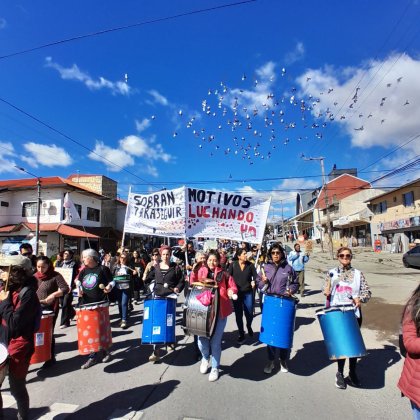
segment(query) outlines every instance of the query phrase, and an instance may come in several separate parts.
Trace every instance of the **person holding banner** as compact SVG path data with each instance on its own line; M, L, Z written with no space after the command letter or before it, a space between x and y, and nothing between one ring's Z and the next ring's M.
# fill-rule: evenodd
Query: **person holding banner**
M154 281L153 293L155 296L162 297L168 297L174 294L179 294L183 289L184 285L184 281L181 269L179 268L177 264L170 262L171 253L171 249L169 246L163 245L159 250L161 261L152 267L146 279L147 285ZM159 346L155 345L153 352L149 358L149 361L154 362L158 362L160 359L160 351Z
M53 324L53 331L59 312L59 298L69 293L70 289L68 285L61 274L55 271L51 260L45 256L37 257L37 261L36 265L37 271L34 275L38 282L37 296L44 311L50 311L54 313ZM53 334L51 344L51 359L44 363L43 368L51 367L55 362L55 339Z
M281 296L290 297L297 292L299 285L297 280L297 276L293 269L287 262L284 250L280 244L274 242L269 251L270 261L262 266L258 279L258 287L263 293ZM277 353L277 347L272 346L267 344L268 362L264 368L264 373L268 374L272 373ZM287 362L289 355L289 348L279 348L280 364L281 372L288 372ZM263 314L266 306L264 304L263 309Z
M243 319L243 315L245 315L247 329L249 337L253 336L252 324L253 314L254 295L253 290L256 284L256 280L258 276L254 265L248 260L247 251L243 248L239 248L236 252L236 258L228 268L228 272L233 278L238 289L238 299L233 301L234 310L239 334L237 341L237 343L241 345L245 342L245 336Z
M71 279L70 288L69 292L63 296L60 300L62 307L62 313L61 318L60 329L62 329L70 326L70 321L75 317L75 311L72 305L73 295L72 290L76 287L74 282L79 270L79 265L74 259L74 252L70 249L66 249L63 253L63 260L55 266L59 268L72 269L72 274Z
M198 344L202 357L200 368L201 374L206 374L208 370L210 358L210 350L211 352L211 370L208 378L210 382L216 381L219 377L219 365L220 367L222 337L227 322L227 318L232 312L232 305L229 298L234 298L238 291L237 287L233 278L225 271L220 267L220 256L217 250L211 250L208 254L207 263L207 267L203 266L199 269L198 280L203 283L217 284L220 298L219 311L217 323L212 338L198 336Z
M121 318L120 327L123 329L127 329L128 327L127 323L129 314L129 304L131 296L131 286L133 283L133 277L138 274L136 270L129 264L128 259L128 255L124 252L120 254L118 263L114 266L113 271L113 279L115 283L115 289L117 293L117 298L120 316Z
M355 314L360 328L362 323L361 303L365 303L369 301L371 294L366 280L362 272L352 267L351 263L353 255L351 249L347 247L340 247L337 251L337 257L339 262L339 266L328 271L325 281L324 288L324 294L327 300L326 307L338 306L353 305ZM345 359L337 359L336 387L340 389L346 389L347 385L344 376ZM348 381L352 386L359 387L361 384L356 373L357 356L349 358L349 372Z

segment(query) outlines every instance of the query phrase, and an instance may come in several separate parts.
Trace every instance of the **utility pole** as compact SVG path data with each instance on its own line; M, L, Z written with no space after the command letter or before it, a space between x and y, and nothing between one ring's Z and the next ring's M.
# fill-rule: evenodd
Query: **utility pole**
M327 185L325 176L324 163L324 157L306 157L302 154L302 158L307 161L319 161L321 166L322 179L322 183L324 192L324 197L326 209L327 225L327 236L330 242L330 246L331 258L334 259L334 255L332 238L331 229L331 222L329 208L329 201L328 196ZM322 243L322 237L321 239L321 245Z
M42 203L41 196L41 180L39 176L35 175L21 167L15 166L17 169L23 172L36 178L37 180L37 210L36 217L35 238L35 243L34 256L38 256L39 247L40 227L40 217L41 201Z

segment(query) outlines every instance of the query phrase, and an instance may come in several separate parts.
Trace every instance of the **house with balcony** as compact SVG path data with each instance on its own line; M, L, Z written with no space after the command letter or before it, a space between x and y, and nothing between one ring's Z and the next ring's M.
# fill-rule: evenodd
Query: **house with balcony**
M420 178L399 187L375 196L366 201L366 203L373 214L371 222L371 229L373 238L381 240L383 245L382 248L394 252L405 252L413 245L415 240L420 238Z
M117 183L113 180L101 175L78 175L71 175L67 178L57 177L39 177L41 189L39 210L39 253L49 256L53 255L66 248L72 248L77 254L89 247L99 249L114 250L121 239L124 222L126 203L117 198ZM38 205L37 178L0 181L0 252L7 253L17 250L22 242L29 242L34 245L37 227ZM65 210L63 206L67 192L78 214L70 222L66 221Z

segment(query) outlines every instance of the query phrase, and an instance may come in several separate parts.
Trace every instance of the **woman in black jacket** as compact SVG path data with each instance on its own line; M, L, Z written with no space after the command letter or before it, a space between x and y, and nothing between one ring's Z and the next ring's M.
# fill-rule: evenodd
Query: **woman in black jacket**
M168 246L162 246L159 250L161 257L160 263L153 267L147 276L146 280L146 284L149 284L154 281L154 286L153 291L154 295L161 297L165 297L174 293L179 294L183 289L184 283L182 271L175 263L170 262L171 252L171 248ZM149 358L149 361L156 362L160 360L160 354L159 347L155 345L153 352Z

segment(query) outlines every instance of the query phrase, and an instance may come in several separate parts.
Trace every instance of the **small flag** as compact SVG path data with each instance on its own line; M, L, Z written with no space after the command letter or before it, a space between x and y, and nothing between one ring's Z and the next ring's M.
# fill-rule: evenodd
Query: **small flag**
M66 193L64 199L63 206L65 210L64 218L63 223L71 223L76 220L81 220L78 212L74 204L69 195L69 193Z

